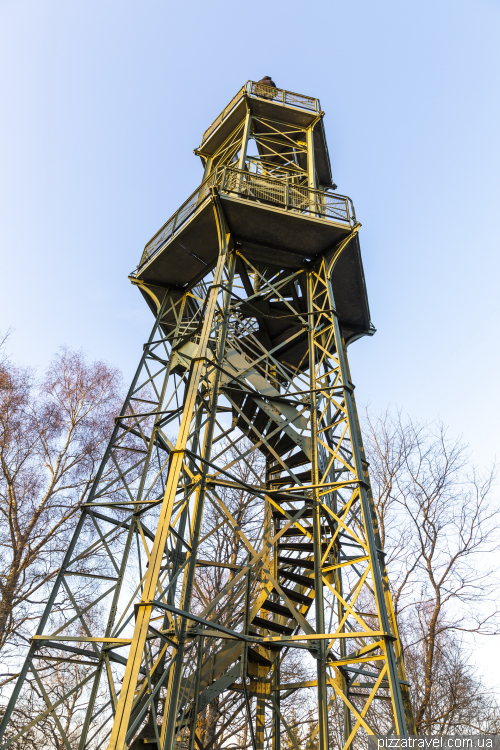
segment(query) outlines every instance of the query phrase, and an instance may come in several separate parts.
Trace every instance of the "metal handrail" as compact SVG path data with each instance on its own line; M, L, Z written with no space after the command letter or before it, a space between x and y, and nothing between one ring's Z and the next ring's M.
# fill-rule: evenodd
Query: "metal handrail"
M212 133L224 120L228 115L235 107L239 103L243 97L246 89L246 84L238 92L222 112L204 133L202 139L202 145Z
M248 96L263 98L289 106L320 112L320 103L318 99L274 87L270 87L260 83L249 80L238 92L222 112L204 133L202 139L202 145L207 139L214 132L241 100L246 92Z
M226 168L222 180L218 180L221 192L234 193L240 196L261 202L280 206L287 210L327 220L346 223L353 227L356 222L354 208L350 198L325 190L312 189L306 185L300 185L284 180L233 168Z
M352 228L356 223L356 217L351 199L326 190L318 190L284 180L226 166L215 168L201 184L145 246L139 268L153 257L175 235L182 225L202 207L208 198L212 187L217 187L222 194L234 194L241 198L279 207L294 213L347 224Z
M180 227L191 215L197 211L209 196L210 192L210 188L213 184L214 174L217 170L214 170L189 197L174 214L160 229L146 245L143 252L139 266L140 267L155 254L159 251L162 246L167 243Z
M320 103L318 99L308 96L270 86L267 86L259 82L248 81L246 85L246 90L248 94L278 102L286 105L306 109L320 113Z

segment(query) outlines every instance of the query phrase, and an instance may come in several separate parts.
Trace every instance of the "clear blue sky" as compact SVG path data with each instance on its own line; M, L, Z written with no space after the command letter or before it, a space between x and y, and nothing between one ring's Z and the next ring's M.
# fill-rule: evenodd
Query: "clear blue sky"
M471 443L477 462L487 462L497 454L500 413L498 394L499 238L500 3L496 0L317 0L255 0L250 4L227 0L176 2L153 0L0 0L0 98L1 221L0 330L15 329L9 348L14 359L43 368L60 344L86 349L90 357L105 359L131 376L153 320L143 300L126 278L138 261L144 244L198 185L202 167L192 152L200 143L202 133L246 80L271 75L279 87L321 98L334 175L340 192L351 196L362 224L361 241L373 321L379 333L352 346L351 366L359 400L381 408L392 402L416 418L440 418Z

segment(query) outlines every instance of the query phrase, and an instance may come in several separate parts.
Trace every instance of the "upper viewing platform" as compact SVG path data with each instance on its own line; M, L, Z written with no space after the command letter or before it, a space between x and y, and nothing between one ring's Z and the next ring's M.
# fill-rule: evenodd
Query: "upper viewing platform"
M284 105L291 108L308 111L317 114L321 111L319 99L295 93L249 80L238 92L223 111L203 134L202 142L202 146L206 143L211 136L223 123L226 124L230 115L237 120L238 105L241 105L247 95L257 105L262 104L264 99L265 103L272 102L279 105Z
M324 113L321 110L319 99L249 80L238 92L205 132L200 147L194 151L203 158L213 157L235 129L244 119L248 111L254 120L254 130L260 130L258 120L261 118L274 121L278 124L294 125L299 129L305 130L315 123L313 136L315 164L319 183L326 186L331 186L333 181L322 117Z
M140 287L152 310L167 289L181 296L212 271L220 251L219 212L238 254L267 269L266 273L309 268L323 257L329 260L344 239L351 238L349 251L336 260L332 283L344 324L350 326L348 337L355 331L369 332L370 328L368 306L356 228L358 224L351 199L335 192L319 99L278 88L268 76L258 82L248 81L204 133L201 147L194 152L201 158L204 173L197 188L178 208L145 246L139 265L132 278Z

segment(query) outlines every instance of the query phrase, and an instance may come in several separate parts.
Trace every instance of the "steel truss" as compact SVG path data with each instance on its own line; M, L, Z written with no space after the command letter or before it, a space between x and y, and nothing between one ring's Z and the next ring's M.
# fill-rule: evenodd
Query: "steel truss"
M219 237L218 257L202 278L186 288L167 287L157 303L157 318L101 464L0 727L4 748L27 737L42 737L47 722L66 750L141 748L150 743L164 750L212 750L236 716L245 715L252 750L279 750L282 733L298 745L281 707L284 697L313 689L316 715L310 738L322 750L332 746L332 724L339 723L345 749L373 733L377 705L385 705L385 731L405 735L414 731L407 683L369 482L343 336L332 285L338 261L356 239L358 224L332 250L313 261L279 269L239 243L231 232L216 187L209 193ZM223 716L217 733L205 747L197 733L201 714L218 696L233 695L231 712ZM315 665L315 680L282 683L287 657L297 651ZM210 542L220 529L237 543L235 558L224 564L211 553ZM239 493L255 519L251 535L228 501L228 493ZM38 714L24 721L19 711L25 692L36 688L41 699ZM224 154L241 160L236 138L230 138ZM211 599L206 596L205 582L218 576L220 586ZM259 141L268 160L272 139L264 130ZM67 703L77 695L80 707L68 722ZM65 680L55 691L51 675L64 667ZM304 170L299 143L292 172ZM236 136L248 140L249 117ZM291 159L286 143L278 159ZM217 520L207 527L207 516Z

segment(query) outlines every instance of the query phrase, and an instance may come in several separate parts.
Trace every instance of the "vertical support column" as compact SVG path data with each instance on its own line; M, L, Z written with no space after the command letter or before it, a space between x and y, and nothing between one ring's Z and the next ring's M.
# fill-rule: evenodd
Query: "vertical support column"
M204 639L202 635L198 635L197 660L197 665L195 681L193 689L193 695L192 714L190 718L189 731L189 737L188 750L195 750L196 740L196 732L198 717L198 700L200 692L200 686L203 661L203 647Z
M247 103L246 117L243 131L241 147L240 156L238 165L238 169L243 170L245 169L245 163L248 145L251 129L251 115L250 110Z
M212 156L208 156L206 159L204 167L204 171L203 175L202 182L208 177L212 168L212 164L213 158Z
M265 742L265 685L259 678L257 682L256 704L256 725L255 738L256 750L263 750ZM259 673L262 668L258 667Z
M344 702L343 709L343 720L344 743L346 744L352 732L352 725L351 712L348 706ZM339 568L336 572L336 589L343 598L344 596L342 574L342 568ZM341 658L346 656L347 652L345 640L343 637L340 641L340 652ZM342 676L342 686L344 694L349 698L348 681L345 676ZM342 621L345 613L343 606L339 603L339 625ZM342 625L341 633L346 631L345 625ZM338 556L336 561L340 562L340 557Z
M201 475L200 485L196 495L190 538L191 548L184 578L180 606L181 610L186 612L190 610L196 569L196 561L200 536L209 467L208 462L210 458L216 415L220 370L215 369L207 423L203 442L202 455L204 460L199 470ZM175 745L175 733L178 701L184 663L183 664L187 634L188 618L183 617L180 624L177 650L175 656L175 663L171 674L165 706L161 738L162 750L171 750ZM236 257L233 251L228 263L228 278L223 307L223 318L217 347L216 362L223 361L228 321L229 308ZM219 199L216 197L214 205L219 231L220 257L227 258L229 237ZM222 268L217 284L219 286L222 280ZM202 349L200 343L200 353L205 351L206 347ZM193 360L196 366L197 360Z
M110 739L109 750L123 750L129 722L132 705L147 635L157 583L168 533L172 511L196 402L198 389L205 365L204 358L194 359L186 395L182 418L175 448L172 452L170 465L156 533L140 604L137 609L137 617L131 646ZM199 345L199 352L206 351L215 312L218 292L227 258L227 245L225 241L221 246L207 305Z
M396 659L399 680L406 682L406 674L396 618L393 607L387 571L379 531L377 516L372 495L368 470L368 465L363 447L359 418L355 399L352 397L352 406L356 422L356 431L360 448L364 479L366 483L366 490L369 502L373 529L376 546L379 553L378 558L387 613L391 632L396 638L393 645ZM409 690L407 685L401 685L401 690L405 712L407 727L411 735L416 735L416 730L410 698ZM342 337L342 343L349 383L351 383L351 376L344 339Z
M316 195L315 191L317 186L316 183L316 174L314 152L314 137L313 133L316 120L306 129L307 157L308 178L309 196L309 210L312 215L317 215Z
M270 681L266 679L269 671L267 666L263 666L257 665L258 676L257 681L256 729L255 737L257 750L263 750L265 742L265 705L266 691L270 686ZM272 507L266 495L264 502L265 503L264 512L263 547L267 550L262 558L262 588L266 587L268 583L268 579L267 575L264 571L270 572L272 563L271 560L271 550L269 542L272 536ZM266 659L268 655L267 651L263 646L258 646L257 651ZM268 617L273 615L268 612Z
M314 152L314 140L313 131L316 120L306 129L307 158L308 178L308 187L311 189L316 189L316 176Z
M345 347L336 311L335 302L330 278L327 276L326 281L332 314L336 350L343 387L356 475L360 481L359 486L361 504L373 575L374 590L379 620L382 629L387 635L384 639L388 673L388 678L391 694L396 732L400 736L408 736L408 731L394 648L392 643L393 637L391 631L384 593L379 557L379 551L376 545L372 518L374 510L371 506L371 499L368 494L365 470L363 463L362 445L352 391L353 386L350 380Z
M308 272L307 277L308 333L310 381L311 427L312 449L311 474L311 483L314 488L319 484L317 406L315 331L315 317L313 313L313 274ZM313 498L313 536L315 611L316 631L319 635L325 632L324 617L322 568L321 523L320 502L318 488L312 490ZM319 750L328 750L328 704L326 670L326 654L327 644L325 640L317 640L317 689L318 711Z
M279 712L281 709L281 694L279 690L273 691L273 688L278 688L280 681L280 675L281 671L280 666L281 653L279 649L274 653L273 662L271 684L271 694L274 698L274 701L279 711L274 710L273 717L272 742L272 750L281 750L281 724ZM274 579L279 582L278 548L275 544L273 550L272 571ZM272 538L276 533L276 527L273 519L271 503L268 503L270 512L270 534ZM268 457L266 464L266 482L268 487L270 487L270 469L271 463Z
M250 730L251 741L253 750L257 748L251 713L251 702L248 693L246 682L248 671L248 643L246 640L243 645L241 664L241 672L244 697L247 714L247 724ZM251 587L250 570L249 568L245 577L244 623L243 624L243 631L246 636L248 634L249 626L250 602L250 591ZM247 562L250 562L251 557L249 553Z
M343 580L342 576L343 567L338 567L337 569L326 574L326 579L340 595L344 599ZM343 707L343 746L347 743L352 731L351 712L348 706L344 702ZM338 625L340 628L340 632L346 632L346 627L343 618L346 611L339 600L338 605ZM339 650L341 658L347 655L346 638L339 638ZM336 472L333 466L330 471L330 477L332 481L341 481L342 472ZM332 508L337 515L338 509L338 503L337 492L332 492ZM331 403L327 404L327 424L331 424L334 420L333 416ZM348 680L342 674L342 689L345 696L348 697ZM335 544L335 560L337 564L341 563L340 544ZM332 381L328 374L326 378L326 383L330 386ZM324 364L325 372L329 371L325 363ZM325 347L326 342L322 341Z

